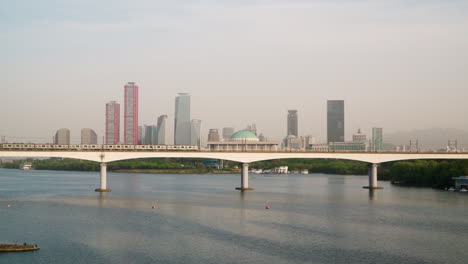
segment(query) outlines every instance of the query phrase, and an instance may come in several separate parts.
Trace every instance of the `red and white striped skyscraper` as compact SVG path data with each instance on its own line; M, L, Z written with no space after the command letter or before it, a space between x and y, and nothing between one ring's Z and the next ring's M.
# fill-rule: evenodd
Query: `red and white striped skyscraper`
M133 82L128 82L124 87L125 93L124 126L124 144L134 145L138 144L138 86Z
M106 124L105 131L106 129L105 136L105 144L117 144L119 143L120 135L120 105L114 101L112 101L106 104Z

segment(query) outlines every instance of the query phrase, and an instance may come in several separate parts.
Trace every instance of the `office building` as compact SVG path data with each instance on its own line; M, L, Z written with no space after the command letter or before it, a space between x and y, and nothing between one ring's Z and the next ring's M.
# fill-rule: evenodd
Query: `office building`
M81 144L89 144L96 145L97 143L97 136L96 132L92 129L88 128L83 128L81 131Z
M382 128L372 128L372 151L379 151L383 150L383 133Z
M284 139L283 144L284 148L290 150L297 150L302 149L303 142L302 142L301 138L298 137L294 135L289 135Z
M167 126L167 115L162 115L158 117L157 123L157 127L156 136L157 140L156 144L161 145L166 145L167 143L167 136L166 132Z
M191 145L194 145L199 147L200 149L201 147L201 120L196 119L192 119L194 120L191 120Z
M362 130L358 129L357 133L353 134L352 141L354 143L365 143L363 144L367 143L367 138L365 134L361 133L361 131Z
M297 110L288 110L287 123L287 136L293 135L294 136L298 137L298 119Z
M138 144L141 145L145 144L145 132L146 132L144 127L142 126L138 126Z
M134 145L138 144L138 86L133 82L128 82L124 87L125 103L124 108L125 106L124 113L124 144Z
M310 136L302 136L300 137L303 143L302 142L303 146L303 149L309 150L311 149L311 145L312 145L316 144L316 140L315 137L308 135Z
M175 100L175 113L174 136L174 144L179 145L191 145L191 130L190 107L190 95L186 93L179 93Z
M230 138L234 133L234 128L230 127L225 127L224 129L223 127L222 135L224 140L229 140Z
M216 142L220 141L220 136L218 130L219 129L209 129L208 139L209 143L210 141L212 142ZM229 137L227 141L231 140L230 139ZM225 141L227 140L225 139L224 139Z
M334 142L344 142L344 100L328 100L327 103L327 143Z
M55 135L54 138L54 144L65 145L69 145L70 143L70 130L66 128L62 128L58 130L57 130Z
M118 144L120 139L120 105L114 101L112 101L106 104L106 113L105 134L105 144Z
M157 143L157 126L153 125L146 125L144 126L145 130L145 144L148 145L156 145Z

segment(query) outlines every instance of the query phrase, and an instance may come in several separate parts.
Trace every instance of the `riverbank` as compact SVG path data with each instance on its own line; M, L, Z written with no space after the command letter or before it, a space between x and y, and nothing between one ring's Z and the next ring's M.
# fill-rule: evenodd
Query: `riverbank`
M238 174L240 173L240 169L228 169L230 170L224 169L220 170L216 169L192 169L178 170L152 169L123 169L119 170L116 170L112 172L125 173L140 173L161 174Z

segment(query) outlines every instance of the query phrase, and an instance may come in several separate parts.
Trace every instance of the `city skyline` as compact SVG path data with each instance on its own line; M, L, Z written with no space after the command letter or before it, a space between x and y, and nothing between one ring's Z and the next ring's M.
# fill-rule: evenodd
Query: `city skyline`
M301 119L300 134L313 135L322 143L326 138L325 100L346 100L345 140L349 140L358 128L370 136L372 127L384 127L386 135L395 132L436 127L468 130L468 122L462 122L468 109L464 101L468 97L466 67L468 17L467 4L458 1L407 3L403 1L380 1L364 7L356 3L341 3L290 1L235 3L216 4L208 2L190 4L179 1L158 4L147 2L137 5L121 2L109 6L102 3L85 2L70 6L45 0L38 3L27 1L13 5L4 4L0 18L0 36L8 40L0 53L3 59L0 68L5 78L1 97L8 98L0 106L0 124L0 135L12 138L39 137L48 142L57 128L66 127L78 132L83 127L94 128L100 139L104 134L102 104L109 101L125 102L120 87L130 79L141 86L139 125L154 124L154 114L168 114L168 141L173 142L173 97L179 90L192 94L192 115L203 120L201 136L206 136L209 128L242 127L254 122L263 134L277 141L284 139L284 111L298 109ZM79 133L74 131L71 140L79 140ZM23 10L32 8L34 16ZM106 16L96 11L107 9ZM132 38L121 39L124 34Z

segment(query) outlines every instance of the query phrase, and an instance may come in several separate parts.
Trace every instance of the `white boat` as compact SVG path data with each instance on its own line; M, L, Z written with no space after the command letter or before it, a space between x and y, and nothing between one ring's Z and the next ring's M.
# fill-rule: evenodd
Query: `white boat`
M31 170L33 169L32 164L31 162L23 162L25 163L21 163L19 167L19 169L24 170Z

